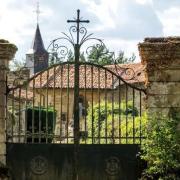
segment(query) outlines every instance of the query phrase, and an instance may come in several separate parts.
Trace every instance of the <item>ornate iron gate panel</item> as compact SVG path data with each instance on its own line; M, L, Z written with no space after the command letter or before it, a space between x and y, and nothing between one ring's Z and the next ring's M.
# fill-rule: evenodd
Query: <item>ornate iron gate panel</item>
M84 180L84 177L96 180L102 177L105 179L137 179L136 173L137 159L135 158L138 150L138 146L142 141L144 137L144 133L145 113L143 113L142 101L144 96L144 90L141 89L139 82L139 72L135 72L133 68L127 67L121 67L116 64L109 66L104 66L87 62L82 62L80 58L80 47L88 40L94 40L84 27L80 27L80 23L89 22L80 20L79 9L77 19L69 22L74 22L78 25L70 27L70 37L65 34L65 37L53 40L49 49L51 49L50 57L52 61L57 61L69 53L67 49L63 44L58 45L58 40L67 40L74 48L74 57L75 61L69 61L56 63L44 71L39 72L21 85L15 86L11 86L7 99L7 119L6 123L7 131L7 162L12 171L14 179L41 179L65 179ZM20 163L18 167L22 167L23 171L21 173L16 166L16 162ZM77 40L75 43L72 32L76 32ZM102 46L102 40L96 39L100 42ZM112 178L107 174L112 174ZM64 170L68 173L63 174ZM132 160L133 163L127 163Z
M8 143L7 150L8 148L7 157L8 166L10 169L10 174L13 180L60 180L73 180L73 166L74 162L73 161L74 145L58 144L27 144L17 143L19 144ZM122 180L133 180L138 179L139 163L136 155L139 151L138 145L127 145L122 145L82 145L79 147L78 162L78 179L81 180Z
M44 71L41 72L34 76L27 82L15 88L9 93L8 100L8 110L9 116L7 120L7 141L17 143L38 143L81 144L140 144L143 138L144 129L142 129L142 123L141 119L142 115L142 92L138 89L127 83L114 72L105 67L90 63L79 63L78 68L79 73L78 80L78 95L76 94L74 86L75 78L75 66L74 62L67 62L65 63L57 64ZM78 128L75 128L75 121L78 116ZM75 113L76 107L78 110L78 115ZM75 93L78 98L75 102ZM77 133L75 137L75 132Z

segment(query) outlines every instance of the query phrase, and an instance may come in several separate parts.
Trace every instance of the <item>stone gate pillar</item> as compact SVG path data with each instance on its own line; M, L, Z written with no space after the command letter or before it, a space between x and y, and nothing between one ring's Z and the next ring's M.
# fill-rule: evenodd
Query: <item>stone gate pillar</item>
M6 106L6 75L9 65L9 61L14 57L16 50L17 52L17 47L14 45L9 43L8 41L0 39L0 165L4 164L5 166L6 162L6 135L5 131L6 127L5 128Z
M139 51L142 63L145 65L146 84L147 90L147 94L146 105L149 113L155 113L160 116L164 115L168 115L171 108L175 108L180 113L180 37L169 37L167 38L145 38L144 42L139 44Z

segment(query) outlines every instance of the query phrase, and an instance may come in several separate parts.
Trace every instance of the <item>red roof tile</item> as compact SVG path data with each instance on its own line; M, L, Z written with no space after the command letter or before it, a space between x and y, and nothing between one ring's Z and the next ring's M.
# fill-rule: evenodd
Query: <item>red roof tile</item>
M89 65L80 65L79 72L79 87L82 88L107 88L111 89L114 84L117 80L117 76L121 76L121 78L125 80L128 83L143 83L145 80L144 71L143 73L144 67L141 63L134 63L132 64L127 64L109 65L104 67L106 68L100 68L95 66ZM36 76L31 82L31 86L35 85L35 88L44 88L48 87L54 88L52 87L59 88L73 88L74 86L74 64L65 64L65 65L53 67L46 71L37 75ZM115 74L111 73L111 70Z

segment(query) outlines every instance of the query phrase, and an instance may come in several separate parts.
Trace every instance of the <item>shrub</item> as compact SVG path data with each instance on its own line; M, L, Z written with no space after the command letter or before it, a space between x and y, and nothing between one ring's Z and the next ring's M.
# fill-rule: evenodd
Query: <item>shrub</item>
M130 100L127 104L123 102L119 105L120 104L114 102L113 104L110 102L102 102L94 105L92 109L91 105L88 109L87 121L88 137L88 143L93 143L97 144L101 143L102 144L107 143L111 144L112 143L135 143L139 144L140 142L140 135L143 136L145 132L143 127L146 122L146 115L144 114L142 119L138 114L139 114L137 108L133 106L131 101Z
M146 161L147 161L147 168L143 173L142 179L157 179L161 180L162 179L175 180L180 179L180 132L179 132L177 127L180 122L180 116L173 112L169 118L162 118L160 119L156 117L151 119L148 126L149 126L149 130L147 132L147 138L142 146L142 152L141 158Z

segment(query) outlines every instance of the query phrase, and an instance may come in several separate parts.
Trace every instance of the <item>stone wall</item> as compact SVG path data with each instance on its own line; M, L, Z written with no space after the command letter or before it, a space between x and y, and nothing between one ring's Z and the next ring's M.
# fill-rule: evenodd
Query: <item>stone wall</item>
M8 41L4 40L0 40L0 178L2 178L2 174L1 170L3 170L6 163L6 138L5 134L6 126L5 120L6 122L5 116L6 118L6 76L8 69L9 62L13 57L17 49L15 45L9 43ZM3 172L5 172L4 170Z
M171 108L176 109L179 113L180 109L180 37L169 37L167 38L146 38L143 42L139 44L139 51L142 63L146 66L146 72L145 70L146 79L147 97L146 102L146 106L150 114L155 113L161 116L169 115L168 114Z

